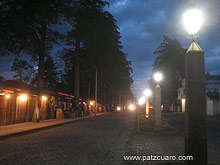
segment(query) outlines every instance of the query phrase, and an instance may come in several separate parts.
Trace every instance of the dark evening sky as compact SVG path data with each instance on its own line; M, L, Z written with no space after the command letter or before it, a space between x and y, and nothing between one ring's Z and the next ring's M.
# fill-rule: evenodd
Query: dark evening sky
M107 9L114 16L120 29L122 46L124 46L123 51L128 54L127 56L128 60L132 62L134 84L132 89L136 97L141 96L143 89L147 87L147 78L149 78L154 60L156 57L153 53L158 45L162 42L162 35L168 35L171 39L177 38L184 48L188 48L190 44L190 41L187 37L185 29L182 20L182 15L192 1L186 0L109 0L111 6ZM204 23L199 32L201 36L196 40L205 53L206 67L206 71L216 75L218 69L220 73L220 0L193 0L194 4L203 11L204 19ZM0 57L0 75L10 78L10 66L13 60L13 56L8 57Z
M204 17L204 23L199 32L200 36L197 40L198 43L205 53L206 67L206 71L215 74L220 73L220 0L199 0L195 1L179 0L110 0L110 6L109 10L115 17L117 21L117 25L120 27L120 31L122 38L122 44L124 47L124 52L128 53L128 58L132 63L132 67L134 71L132 75L134 80L133 91L136 97L142 96L142 92L147 86L147 80L151 73L153 63L156 57L153 52L162 41L162 36L167 35L172 38L177 38L184 48L188 48L190 44L190 40L187 37L186 31L183 25L182 15L187 8L189 4L194 3L196 7L202 10Z

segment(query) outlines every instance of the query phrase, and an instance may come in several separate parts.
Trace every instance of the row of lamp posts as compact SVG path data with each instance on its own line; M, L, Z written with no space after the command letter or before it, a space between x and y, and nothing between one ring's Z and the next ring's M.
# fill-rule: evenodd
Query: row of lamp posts
M154 77L154 79L157 83L155 90L155 125L157 126L161 125L161 89L159 83L162 79L163 77L161 73L160 72L156 72L158 73L155 73L153 77ZM146 116L146 118L149 118L149 109L150 105L149 102L149 98L152 94L152 91L150 89L146 89L144 92L144 97L143 97L139 100L139 104L143 104L145 100L146 104L145 110Z
M183 17L185 26L189 36L192 42L189 48L186 53L185 58L185 95L186 99L185 128L185 156L193 156L193 161L186 161L186 164L208 164L207 155L207 137L206 114L206 105L205 82L205 72L204 53L195 40L198 36L198 32L203 22L203 15L201 11L197 9L190 8L189 10L184 13ZM155 125L161 125L161 90L160 86L158 82L162 79L162 74L158 73L154 75L154 78L157 83L155 91ZM146 100L146 117L149 118L149 97L151 94L150 90L145 90Z

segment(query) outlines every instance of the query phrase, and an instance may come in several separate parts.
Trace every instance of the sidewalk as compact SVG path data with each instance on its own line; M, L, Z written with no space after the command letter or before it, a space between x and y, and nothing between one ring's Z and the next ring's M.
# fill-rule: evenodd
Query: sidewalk
M81 120L92 117L94 117L94 115L93 114L88 116L76 118L64 119L53 119L40 121L39 123L35 123L31 122L21 123L9 125L0 126L0 139L8 137L15 135L23 134L32 132L37 131L43 129L52 127L67 124L76 121ZM104 112L102 113L97 113L97 116L107 114L110 112Z

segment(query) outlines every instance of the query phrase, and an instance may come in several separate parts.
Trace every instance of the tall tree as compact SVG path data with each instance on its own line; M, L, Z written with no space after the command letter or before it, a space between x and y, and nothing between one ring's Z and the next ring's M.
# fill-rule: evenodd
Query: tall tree
M118 32L118 28L116 24L116 21L110 13L104 10L105 5L108 4L104 1L98 0L83 0L79 2L74 11L72 29L67 36L67 44L72 46L72 48L68 50L64 56L68 60L67 63L72 65L66 65L69 73L77 74L74 71L77 64L77 56L79 56L81 62L80 71L80 78L81 82L89 82L81 84L80 89L84 89L88 89L90 83L91 93L94 93L95 73L95 66L98 70L98 97L99 102L104 102L106 93L108 90L113 93L118 95L120 88L129 88L132 82L132 78L130 77L130 73L132 70L130 66L130 62L126 58L126 54L121 51L122 48L120 40L120 33ZM84 92L86 97L87 93L88 93L86 90L80 93L82 97ZM75 82L77 81L75 77Z
M177 90L182 80L185 76L184 64L185 62L185 55L186 49L182 48L181 44L176 39L172 39L167 36L163 36L163 42L159 45L154 53L157 57L154 63L153 67L152 74L157 71L158 71L162 72L164 76L164 80L161 82L162 94L162 102L165 103L172 103L176 102L177 98ZM152 80L151 78L151 82L154 84Z
M69 4L75 2L72 0L34 0L31 1L27 0L18 1L16 0L7 1L9 0L2 0L0 4L0 24L1 22L0 31L0 51L4 53L8 53L12 52L17 54L24 53L28 54L32 56L32 61L38 61L39 74L38 81L38 86L41 90L44 86L45 57L49 55L52 48L54 44L58 44L58 39L62 37L62 36L59 32L55 30L55 25L62 24L65 19L65 17L73 6Z
M54 91L58 90L55 88L59 88L59 76L57 64L54 62L52 57L50 56L46 56L45 59L45 63L46 63L45 67L44 80L44 85L45 89L54 90ZM36 73L34 78L32 79L31 84L35 86L37 85L38 75L39 77L38 73L40 72Z

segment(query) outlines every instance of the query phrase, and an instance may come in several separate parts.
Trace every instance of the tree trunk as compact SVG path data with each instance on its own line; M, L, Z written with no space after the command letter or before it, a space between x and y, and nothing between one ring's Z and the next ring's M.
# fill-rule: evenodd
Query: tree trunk
M45 64L45 50L46 34L46 23L44 19L41 24L41 43L39 49L39 65L38 63L39 70L38 77L39 75L38 80L38 87L40 90L44 88L44 80Z
M80 43L78 39L77 38L76 43L75 47L76 45L75 58L75 79L74 94L75 98L79 98L79 87L80 85L79 78L80 74L79 76L80 72L79 74L80 70L79 57L79 55Z

